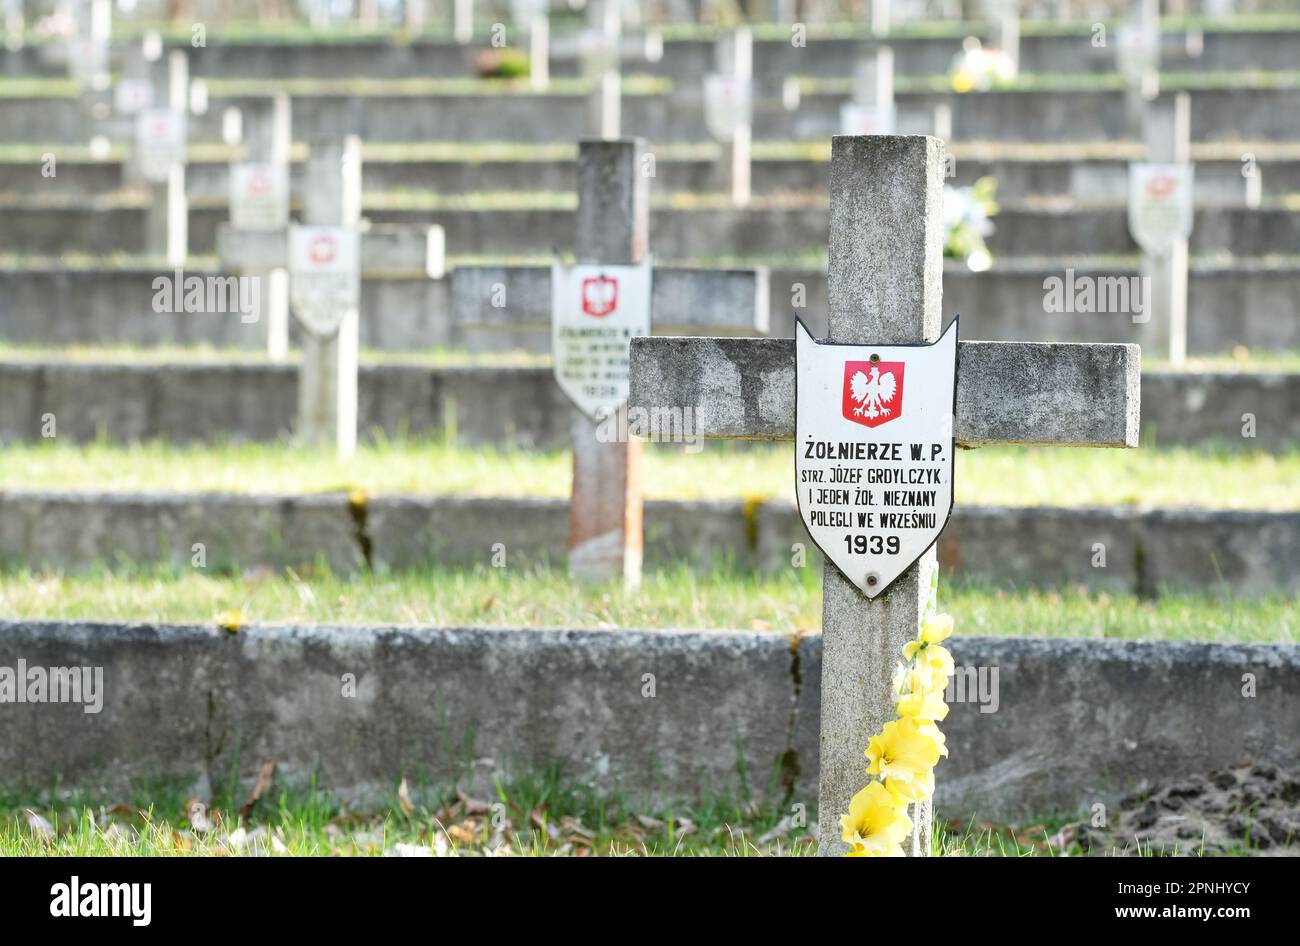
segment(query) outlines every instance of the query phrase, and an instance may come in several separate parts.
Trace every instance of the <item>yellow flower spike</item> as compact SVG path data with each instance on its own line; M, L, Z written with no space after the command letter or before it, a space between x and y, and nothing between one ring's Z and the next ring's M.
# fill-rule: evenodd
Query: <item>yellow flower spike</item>
M936 765L941 754L939 745L929 733L921 730L920 725L914 718L903 718L886 724L879 735L872 738L865 754L869 760L868 773L895 780L899 784L919 780Z
M942 721L949 712L949 708L944 701L943 692L939 690L913 691L899 700L897 710L899 717L909 717L921 721Z
M851 845L851 856L901 856L901 843L912 829L912 823L905 812L905 804L879 781L873 780L851 799L848 815L841 816L842 840Z

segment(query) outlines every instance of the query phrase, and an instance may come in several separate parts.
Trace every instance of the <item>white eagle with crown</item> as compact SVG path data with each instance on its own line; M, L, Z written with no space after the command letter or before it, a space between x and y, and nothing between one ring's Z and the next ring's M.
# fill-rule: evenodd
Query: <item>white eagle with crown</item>
M892 371L887 371L881 376L879 368L872 366L869 376L860 370L855 372L850 380L850 395L857 404L853 410L854 416L864 416L871 419L881 416L888 417L892 410L884 405L893 401L897 389L896 380Z

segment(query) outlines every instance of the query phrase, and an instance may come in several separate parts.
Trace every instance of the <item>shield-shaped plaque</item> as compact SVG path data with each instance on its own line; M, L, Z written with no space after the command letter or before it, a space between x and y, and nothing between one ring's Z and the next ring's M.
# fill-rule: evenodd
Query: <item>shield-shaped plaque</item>
M1168 253L1175 240L1188 238L1193 224L1193 165L1187 164L1132 163L1130 167L1128 219L1132 237L1145 252L1158 256Z
M250 162L232 165L230 175L230 197L231 221L234 227L245 230L266 231L279 230L286 226L288 221L289 191L288 170L284 165L268 162Z
M801 518L815 544L855 586L872 599L880 594L933 545L948 521L953 501L954 412L958 329L956 318L937 342L926 345L847 345L817 342L800 320L796 329L796 492Z
M359 307L360 293L360 236L355 229L344 227L294 226L289 230L290 292L291 308L295 316L306 329L321 338L329 338L337 332L345 316Z
M629 392L630 340L650 333L651 260L648 256L638 265L581 265L566 267L556 260L552 269L552 345L553 369L557 383L578 409L594 420L600 420L625 402Z
M734 139L737 129L752 122L752 81L731 75L711 74L704 77L705 119L709 132L715 139L725 142Z
M165 108L148 108L138 112L136 122L136 160L140 173L145 180L156 183L167 182L172 165L184 162L186 155L186 123L184 114Z
M841 105L841 135L895 135L896 119L896 108L871 105L861 105L850 102Z

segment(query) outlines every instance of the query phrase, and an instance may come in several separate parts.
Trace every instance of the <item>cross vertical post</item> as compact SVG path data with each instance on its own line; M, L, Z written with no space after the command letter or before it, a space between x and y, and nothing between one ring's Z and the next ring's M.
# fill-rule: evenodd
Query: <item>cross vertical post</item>
M147 253L165 257L169 266L179 267L184 265L188 251L188 204L185 188L185 160L182 143L181 152L170 161L162 180L151 180L148 187L150 200L146 211L145 236ZM188 61L184 51L174 50L169 54L165 72L159 77L155 71L154 101L159 107L168 109L183 128L188 110L189 78Z
M427 0L404 0L404 13L403 17L405 30L413 34L418 34L423 31L427 12L426 8Z
M997 45L1010 61L1015 74L1019 74L1020 56L1020 25L1019 0L1000 0L997 11Z
M896 123L894 88L894 59L892 47L883 45L875 45L865 51L855 64L851 101L841 106L841 127L844 134L894 134Z
M744 92L743 115L735 124L730 136L722 142L720 165L723 187L736 205L744 206L749 203L751 196L753 38L750 28L741 27L719 40L715 50L719 74L736 79L736 89L748 89Z
M1168 357L1173 364L1181 364L1187 356L1187 324L1189 241L1185 235L1172 240L1166 252L1161 254L1143 253L1142 275L1149 278L1144 343L1153 351ZM1144 133L1148 162L1186 165L1190 163L1190 96L1184 92L1148 104L1144 118Z
M890 0L871 0L871 31L874 36L883 37L889 34L891 26L891 19Z
M288 94L280 91L270 98L245 107L242 119L247 161L273 165L288 181L290 170L291 132L291 106ZM265 326L268 356L273 360L283 360L288 353L289 324L288 280L286 270L281 266L267 265L263 267L250 267L246 271L257 279L259 298L259 310ZM285 198L287 204L289 194L286 186Z
M1159 0L1129 0L1129 18L1122 28L1119 37L1119 66L1126 79L1125 103L1126 117L1130 132L1135 136L1141 136L1145 105L1158 94L1161 36L1159 26Z
M603 443L598 437L600 425L575 408L571 412L573 472L570 512L569 569L571 576L601 580L620 576L632 588L640 582L642 555L641 443L635 436ZM649 228L649 178L640 171L645 144L641 138L609 141L584 141L580 142L577 175L579 199L574 252L579 263L637 264L647 253Z
M930 137L834 137L830 177L830 230L828 288L828 340L840 343L910 344L935 341L941 328L944 159L942 142ZM904 645L915 637L937 562L932 548L875 601L869 600L828 561L824 567L822 684L819 799L820 855L840 855L847 849L839 839L838 820L866 779L864 751L869 740L894 716L892 678ZM931 805L913 805L914 834L904 847L913 855L929 854Z
M621 83L619 62L621 42L621 11L619 0L588 0L587 13L587 29L583 38L582 70L584 78L590 86L587 102L587 128L591 137L606 140L616 139L620 136L621 116Z
M310 444L336 443L340 458L348 458L355 452L357 433L357 381L359 334L359 317L356 308L345 313L336 335L324 339L308 331L302 332L302 359L298 390L299 439ZM302 223L309 226L338 226L357 228L360 222L361 188L360 138L349 136L343 141L312 141L306 176Z
M542 90L549 85L549 50L550 40L549 17L544 7L541 11L531 17L528 24L529 40L530 84L533 89Z
M474 0L453 0L453 35L456 42L462 46L472 41L474 13L473 8Z

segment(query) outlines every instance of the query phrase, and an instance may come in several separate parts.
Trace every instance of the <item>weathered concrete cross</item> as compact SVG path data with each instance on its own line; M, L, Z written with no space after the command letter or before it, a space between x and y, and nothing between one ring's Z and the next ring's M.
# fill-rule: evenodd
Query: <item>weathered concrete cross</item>
M639 582L642 552L640 441L634 437L612 442L599 435L603 425L574 408L571 423L573 459L569 568L573 576L601 580L621 576L629 586ZM649 250L649 183L644 142L639 138L610 141L584 141L580 143L578 166L579 203L574 248L578 263L638 264ZM655 331L766 333L768 325L768 272L764 269L713 271L655 267L651 287L651 312ZM551 331L549 268L458 267L451 272L452 320L460 326Z
M244 274L260 276L261 322L265 324L267 352L274 359L281 359L287 354L289 331L287 288L278 275L288 267L288 215L291 133L290 100L284 93L244 104L242 126L249 165L231 164L232 191L239 186L241 175L282 167L284 211L281 220L255 222L236 219L218 226L217 249L222 266ZM363 276L424 276L441 279L444 270L445 234L440 226L387 224L368 227L362 238L361 270ZM362 165L359 140L345 158L337 143L321 142L310 151L306 171L307 184L303 200L304 218L312 215L329 220L337 214L331 205L319 214L312 208L323 201L328 205L344 193L354 193L360 201ZM232 217L236 216L237 195L231 193Z
M1175 365L1185 362L1187 342L1189 236L1194 220L1194 186L1190 140L1191 106L1189 93L1184 92L1147 102L1143 110L1143 132L1147 151L1145 164L1134 165L1131 172L1129 219L1134 238L1143 250L1141 270L1150 288L1143 301L1145 325L1142 339L1149 352L1167 357ZM1153 202L1145 192L1150 187L1173 188L1162 200Z
M859 344L902 344L935 341L941 326L944 155L941 141L922 136L834 137L830 186L831 213L828 288L830 342ZM960 342L954 434L957 444L968 447L997 443L1132 447L1138 442L1139 350L1133 345L1102 345ZM936 556L932 547L881 595L870 601L829 562L824 572L819 814L822 855L843 853L837 821L866 779L863 752L870 738L894 715L891 678L904 644L915 637L928 597ZM795 430L795 342L789 339L658 338L633 339L630 407L639 409L688 408L695 412L702 437L791 440ZM913 855L929 852L929 804L914 813Z
M304 443L334 443L341 458L351 456L356 445L357 387L357 362L359 343L359 316L356 310L344 314L336 332L321 337L305 327L301 335L302 361L299 374L297 438ZM361 224L361 143L354 135L342 141L324 140L311 143L306 172L302 222L307 226L359 228ZM432 278L441 275L443 247L442 228L394 225L369 228L360 239L360 273L382 274L421 272ZM223 224L218 231L218 249L224 264L238 270L263 271L290 266L289 232L285 229L247 230Z

